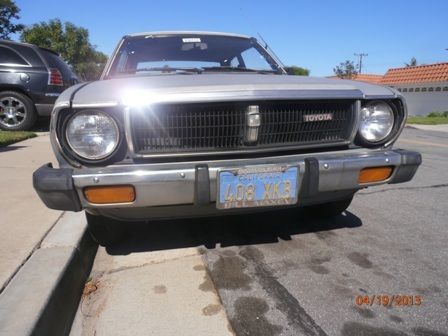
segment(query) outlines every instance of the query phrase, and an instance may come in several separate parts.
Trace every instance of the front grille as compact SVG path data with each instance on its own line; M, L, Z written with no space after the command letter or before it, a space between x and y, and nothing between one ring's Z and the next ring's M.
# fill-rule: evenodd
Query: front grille
M233 151L264 148L297 147L313 144L328 144L341 143L348 140L352 130L355 111L355 102L343 100L321 100L319 101L273 101L234 103L178 104L166 104L154 105L149 108L130 111L130 120L134 149L137 154L184 153L196 153L214 151ZM258 105L261 119L257 142L249 145L245 140L246 118L246 110L248 105ZM304 116L326 114L332 114L332 120L304 122Z

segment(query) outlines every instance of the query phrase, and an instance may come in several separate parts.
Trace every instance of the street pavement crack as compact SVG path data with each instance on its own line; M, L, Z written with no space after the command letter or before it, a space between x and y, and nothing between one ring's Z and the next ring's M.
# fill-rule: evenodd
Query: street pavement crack
M250 264L252 264L255 274L264 290L276 301L277 306L280 311L286 314L287 319L293 326L302 331L304 335L315 336L328 336L324 331L305 310L300 304L300 303L277 279L272 273L268 266L264 263L262 254L257 248L249 246L241 250L240 255Z
M439 188L448 187L448 183L444 184L441 184L425 186L411 187L401 187L385 189L368 192L361 192L357 194L359 195L368 195L373 194L386 192L390 191L401 190L419 190L428 189Z

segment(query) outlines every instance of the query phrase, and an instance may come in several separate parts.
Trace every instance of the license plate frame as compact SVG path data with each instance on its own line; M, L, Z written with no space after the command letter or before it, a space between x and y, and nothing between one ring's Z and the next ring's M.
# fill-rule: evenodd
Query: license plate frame
M299 179L300 170L298 165L258 165L239 168L231 169L222 169L217 172L217 184L216 207L221 210L225 209L244 208L295 205L298 201ZM255 190L253 199L247 199L248 184L253 184ZM243 196L241 199L241 189L234 183L238 179L243 186ZM266 198L266 183L272 184L268 187L268 191L270 198ZM260 191L264 198L260 200ZM288 191L288 183L284 181L289 181L289 194ZM247 181L255 181L251 183ZM276 188L273 184L277 184ZM263 180L267 183L262 182Z

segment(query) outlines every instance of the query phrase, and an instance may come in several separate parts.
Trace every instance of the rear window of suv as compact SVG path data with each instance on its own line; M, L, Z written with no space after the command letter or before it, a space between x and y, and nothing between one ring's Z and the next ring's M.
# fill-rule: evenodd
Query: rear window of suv
M40 51L43 57L44 57L50 68L57 68L61 73L64 78L64 81L68 80L73 77L76 77L68 65L56 54L50 51L44 49L40 49Z

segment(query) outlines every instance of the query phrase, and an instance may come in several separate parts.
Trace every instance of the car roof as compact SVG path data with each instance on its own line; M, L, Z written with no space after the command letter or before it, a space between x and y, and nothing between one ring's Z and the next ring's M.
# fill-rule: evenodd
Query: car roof
M60 55L56 52L50 49L44 47L40 47L36 45L28 43L23 42L19 42L15 41L7 40L0 39L0 43L3 44L9 44L18 45L35 48L41 49L52 53L58 56Z
M23 46L34 47L34 45L32 44L21 42L20 42L9 40L0 39L0 43L5 44L21 45Z
M203 31L156 31L154 32L144 32L128 34L124 37L135 37L153 35L208 35L223 36L236 37L248 39L252 37L246 35L230 33L221 32Z

